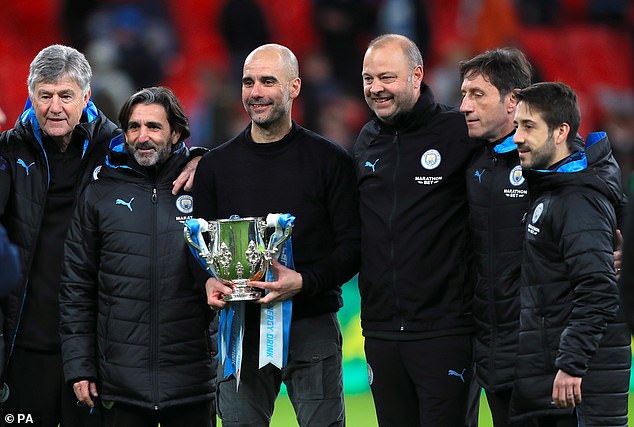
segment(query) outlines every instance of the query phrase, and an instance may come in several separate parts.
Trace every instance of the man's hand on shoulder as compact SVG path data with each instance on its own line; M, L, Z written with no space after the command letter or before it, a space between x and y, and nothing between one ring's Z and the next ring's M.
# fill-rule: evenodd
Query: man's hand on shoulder
M191 191L193 184L196 169L201 158L200 156L191 159L184 167L180 174L173 183L172 195L177 195L180 190Z

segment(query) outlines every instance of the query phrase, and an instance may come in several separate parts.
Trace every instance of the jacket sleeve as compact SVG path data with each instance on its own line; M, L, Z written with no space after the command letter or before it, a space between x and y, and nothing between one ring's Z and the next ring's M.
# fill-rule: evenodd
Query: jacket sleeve
M99 233L96 215L90 201L92 192L90 185L77 205L65 244L64 263L59 300L60 312L60 331L65 380L71 384L80 379L97 379L96 338L98 307L97 302L98 280L99 250L98 245Z
M12 184L11 171L11 167L9 163L5 157L0 154L0 219L2 219L6 211L6 207L8 202L11 190Z
M207 155L203 155L196 169L192 190L193 204L193 217L207 220L211 220L217 218L216 207L213 202L216 198L215 187L215 183L210 162L210 157ZM196 260L193 255L189 259L189 266L197 284L204 287L205 283L210 276Z
M5 229L0 224L0 271L2 271L2 275L0 277L0 297L5 296L11 292L17 284L20 277L20 270L19 255L17 249L9 242Z
M556 367L571 375L580 377L584 375L607 327L607 322L614 318L619 308L619 297L613 265L613 240L616 224L614 209L605 198L592 194L576 193L564 201L561 213L555 213L560 216L553 221L560 226L554 231L555 237L559 236L560 252L563 256L569 280L573 288L572 296L573 306L567 325L561 334L558 354L555 363Z
M622 260L622 270L618 285L622 301L622 305L626 321L631 331L634 331L634 208L631 204L628 208L627 218L624 231L624 242Z
M326 185L325 199L334 237L334 248L327 257L316 263L302 268L300 272L303 279L303 293L309 296L315 295L342 285L349 280L358 272L360 263L360 226L357 184L352 159L347 155L342 155L329 176Z

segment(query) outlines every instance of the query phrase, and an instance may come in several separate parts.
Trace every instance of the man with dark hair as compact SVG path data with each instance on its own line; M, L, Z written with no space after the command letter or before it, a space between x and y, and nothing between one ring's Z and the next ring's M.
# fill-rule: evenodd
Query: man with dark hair
M117 128L90 100L92 70L84 55L72 47L53 45L41 50L31 63L28 79L29 104L13 128L0 134L0 220L6 229L10 240L20 249L22 279L17 291L2 300L3 330L7 356L6 371L0 380L8 385L0 399L8 399L2 406L2 414L31 414L35 422L45 426L77 426L84 422L94 425L97 417L88 417L89 410L77 407L72 388L64 384L60 351L58 294L62 267L63 245L76 200L88 183L96 178L104 160L110 140L118 133ZM175 193L185 182L190 188L195 166L194 159L173 185Z
M514 122L517 128L514 138L531 196L531 204L526 217L525 242L522 263L520 301L521 306L519 344L511 408L512 420L530 420L537 426L627 426L628 388L631 361L630 336L621 312L613 262L613 252L617 223L615 209L622 197L620 170L612 155L605 133L590 134L583 151L574 140L581 121L575 92L563 83L538 83L518 92Z
M470 136L479 143L479 149L472 160L466 174L469 206L469 219L478 274L474 292L473 311L476 329L474 355L476 380L485 390L494 425L498 427L509 426L509 411L519 328L519 279L524 226L522 220L528 207L528 194L527 183L523 177L516 146L513 142L514 126L513 122L517 101L513 91L531 84L531 66L522 52L514 48L501 48L482 53L469 60L460 63L462 102L459 110L464 114Z
M472 332L471 305L474 277L468 234L468 211L464 173L476 147L469 139L464 119L458 111L435 102L431 90L423 81L423 63L421 54L415 43L401 35L389 34L378 37L371 42L365 53L362 74L365 99L375 116L360 132L354 150L362 226L362 260L359 278L361 298L361 316L370 383L380 426L464 426L472 369Z
M124 134L112 139L107 160L98 180L88 185L74 215L65 247L64 270L60 295L60 328L65 379L72 384L79 403L94 407L97 396L103 403L106 426L183 426L209 427L214 413L214 375L209 325L212 318L204 293L204 283L196 283L190 267L189 253L182 236L183 221L191 217L193 198L187 193L172 195L172 183L188 160L189 154L183 142L189 135L188 121L177 99L168 88L154 87L137 92L122 106L119 119Z

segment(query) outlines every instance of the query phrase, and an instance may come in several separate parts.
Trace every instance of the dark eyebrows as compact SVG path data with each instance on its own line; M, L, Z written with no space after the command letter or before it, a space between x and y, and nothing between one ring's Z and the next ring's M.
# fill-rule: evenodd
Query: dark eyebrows
M146 121L145 123L146 127L153 128L162 128L163 126L164 125L160 122L154 121ZM128 123L128 128L132 125L136 126L140 126L139 122L135 120L130 120Z
M514 123L524 125L528 124L531 125L535 125L536 123L536 122L530 119L522 119L518 121L520 122L514 120Z
M261 82L272 81L277 83L279 80L276 76L270 75L263 75L265 76L260 76L257 80ZM242 81L243 85L245 83L253 82L255 79L251 78L253 77L245 76L247 77L243 77Z

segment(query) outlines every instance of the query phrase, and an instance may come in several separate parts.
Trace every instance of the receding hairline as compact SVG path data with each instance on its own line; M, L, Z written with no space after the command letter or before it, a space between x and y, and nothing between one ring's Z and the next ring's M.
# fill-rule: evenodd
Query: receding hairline
M272 52L276 53L283 63L288 73L290 79L299 78L299 66L298 61L294 53L288 48L282 45L272 43L260 46L252 51L245 59L245 64L249 61L256 55L262 53L267 53Z
M394 45L398 46L403 54L408 58L412 66L423 66L422 54L414 41L407 37L399 34L383 34L373 39L369 44L366 53L375 48L385 48Z

